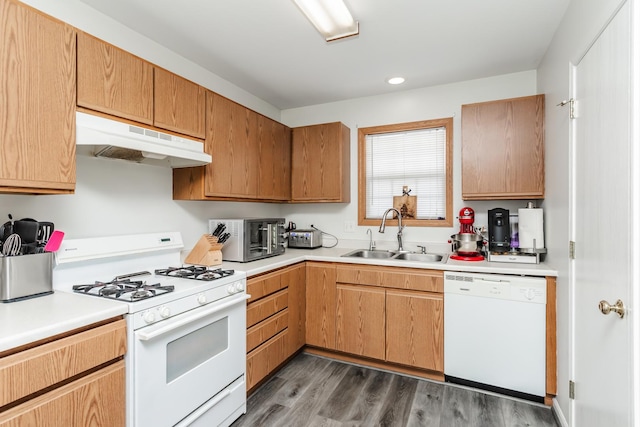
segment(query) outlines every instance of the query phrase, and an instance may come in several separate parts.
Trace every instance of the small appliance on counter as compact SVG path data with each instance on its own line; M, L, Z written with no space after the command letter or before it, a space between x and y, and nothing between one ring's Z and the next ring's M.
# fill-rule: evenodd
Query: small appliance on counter
M322 247L323 243L322 238L322 231L315 229L294 229L288 233L288 248L297 248L310 249Z
M492 220L492 212L506 211L498 208L489 211L489 240L490 238L488 261L533 264L539 264L546 251L544 244L544 238L543 209L534 207L532 202L528 202L527 207L518 209L517 223L513 223L510 230L507 210L506 230L504 225L498 226L494 226L494 220ZM492 232L495 239L501 240L506 239L511 241L508 251L502 250L497 246L492 246ZM517 231L513 229L513 225L517 225ZM494 219L499 218L494 215Z
M509 211L501 208L495 208L488 211L488 225L489 247L490 252L502 253L507 252L511 249L511 238L509 216Z
M481 234L476 233L473 226L475 218L475 213L473 209L469 207L465 207L460 210L459 214L460 228L459 233L451 236L452 251L454 252L449 258L454 260L471 261L481 261L485 258L481 253L484 239Z
M228 234L223 242L222 253L222 260L229 261L248 262L283 254L285 250L285 218L240 218L238 219L209 219L209 233L213 235L220 229L221 225Z

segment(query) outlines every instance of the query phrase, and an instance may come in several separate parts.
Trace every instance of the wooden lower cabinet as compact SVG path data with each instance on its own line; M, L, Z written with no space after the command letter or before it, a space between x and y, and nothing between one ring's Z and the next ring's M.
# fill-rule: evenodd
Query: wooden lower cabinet
M385 359L385 290L380 288L353 285L337 284L336 313L336 350L373 358L380 359Z
M247 307L247 369L246 378L247 388L250 392L291 356L297 352L305 343L305 283L306 271L303 263L250 278L247 283L247 291L250 296Z
M126 352L126 321L120 318L64 335L11 352L0 358L0 407L8 409L0 410L0 426L67 426L71 427L96 426L125 426L125 371L123 357Z
M442 294L386 289L386 361L440 372L444 371L444 302Z
M335 265L321 263L307 262L306 273L306 344L329 349L336 349L336 318L335 314L336 302L336 269Z

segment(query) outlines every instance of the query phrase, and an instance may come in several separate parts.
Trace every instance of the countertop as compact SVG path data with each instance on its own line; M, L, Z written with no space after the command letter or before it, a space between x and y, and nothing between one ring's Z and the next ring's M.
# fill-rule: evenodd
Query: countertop
M14 348L126 313L127 305L118 302L57 291L54 294L11 303L0 304L0 352ZM550 269L546 264L516 264L481 261L471 262L449 260L445 263L436 262L432 263L390 260L350 258L340 256L354 250L354 248L336 247L334 248L300 249L287 248L285 254L248 263L224 262L220 267L246 272L248 277L301 262L310 261L388 266L470 272L510 274L534 276L557 276L557 271Z
M0 352L7 350L60 334L110 318L125 314L128 306L119 302L95 298L59 291L56 291L52 294L15 302L0 304Z
M305 261L317 261L354 264L375 265L442 270L451 271L508 274L534 276L549 276L556 277L558 272L550 268L545 263L535 264L524 264L478 261L459 261L448 259L446 263L437 262L431 263L408 261L377 259L349 258L341 256L355 249L342 247L328 248L323 247L314 249L295 249L287 248L284 254L247 263L231 262L225 261L220 267L242 271L246 272L248 278L268 271Z

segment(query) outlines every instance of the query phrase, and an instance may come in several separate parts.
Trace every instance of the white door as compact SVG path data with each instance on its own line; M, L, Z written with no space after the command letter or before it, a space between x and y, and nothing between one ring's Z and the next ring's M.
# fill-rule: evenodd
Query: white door
M573 331L574 345L573 376L575 383L572 424L576 427L625 427L633 425L632 315L627 311L622 319L615 312L605 316L599 309L599 301L605 300L612 304L620 299L628 306L631 302L633 277L631 266L634 261L631 252L633 240L639 237L630 235L633 221L638 221L638 213L632 213L632 187L631 183L632 151L631 123L630 20L629 2L625 3L574 69L575 94L577 118L574 122L574 144L575 165L573 229L576 246L573 265L574 315Z

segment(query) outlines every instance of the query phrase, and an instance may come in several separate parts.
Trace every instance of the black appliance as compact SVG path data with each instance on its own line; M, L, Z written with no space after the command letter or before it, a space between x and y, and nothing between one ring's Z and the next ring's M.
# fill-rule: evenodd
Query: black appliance
M488 211L488 219L489 251L501 253L510 251L510 235L509 210L500 208L495 208Z

